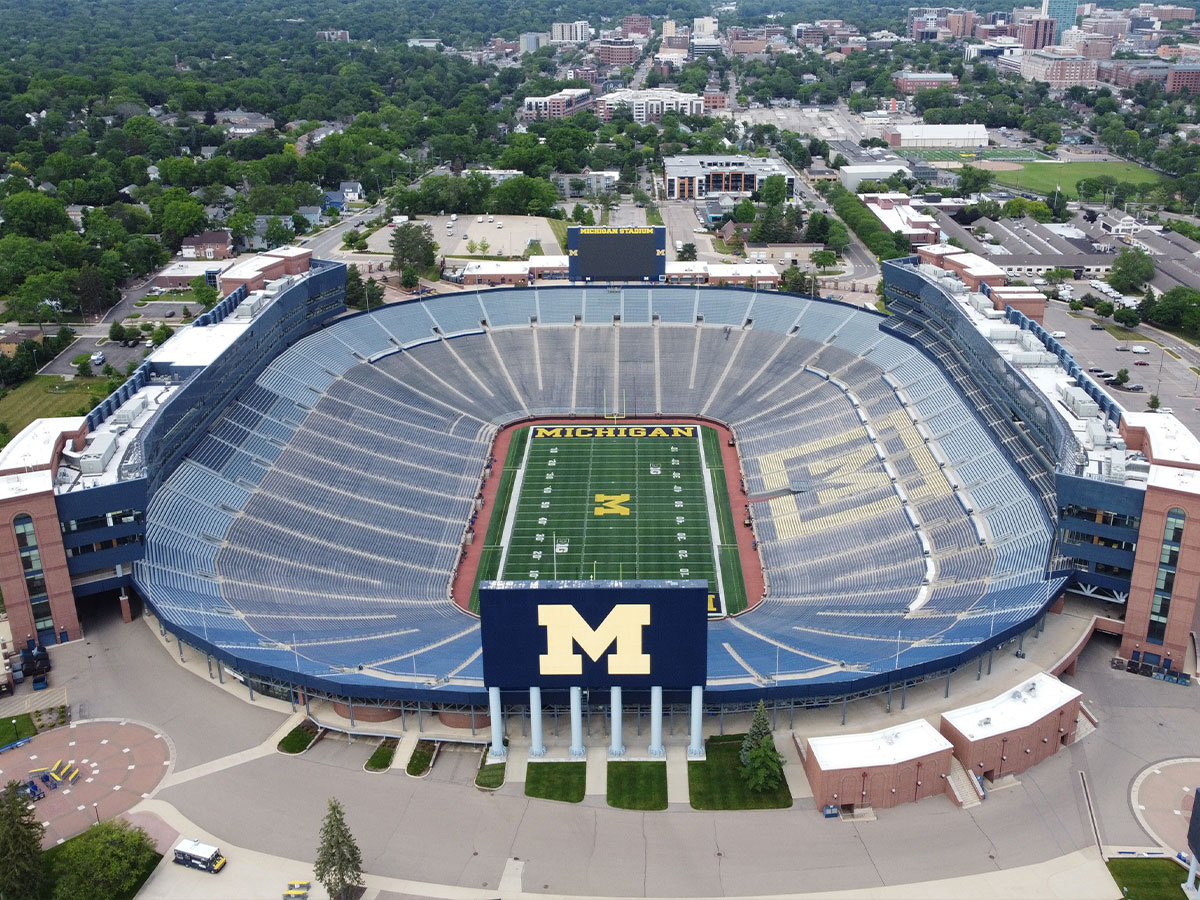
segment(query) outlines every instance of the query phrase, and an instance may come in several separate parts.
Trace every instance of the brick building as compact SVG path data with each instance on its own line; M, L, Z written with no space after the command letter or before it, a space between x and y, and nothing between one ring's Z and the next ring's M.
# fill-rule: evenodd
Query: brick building
M906 70L895 74L893 78L897 90L905 94L912 94L922 90L944 87L954 87L958 85L958 77L950 73L916 72Z
M642 54L639 47L631 38L605 38L599 41L595 51L596 57L599 62L608 66L634 65Z

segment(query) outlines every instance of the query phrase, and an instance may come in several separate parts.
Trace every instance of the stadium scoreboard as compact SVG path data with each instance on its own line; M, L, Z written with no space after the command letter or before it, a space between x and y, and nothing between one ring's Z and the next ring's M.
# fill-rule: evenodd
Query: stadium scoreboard
M659 281L664 278L667 258L666 241L666 227L659 226L570 226L567 231L568 276L571 281Z
M581 581L487 581L479 589L484 684L505 689L589 687L667 688L682 689L706 683L707 663L708 582L703 580L589 580Z

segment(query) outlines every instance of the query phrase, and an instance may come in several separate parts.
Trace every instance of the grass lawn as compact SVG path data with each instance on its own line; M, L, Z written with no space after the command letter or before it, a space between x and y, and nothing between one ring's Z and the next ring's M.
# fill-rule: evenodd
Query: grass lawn
M525 787L526 796L563 802L578 803L584 799L586 779L586 762L531 762L527 768Z
M1154 343L1153 339L1146 336L1136 331L1130 330L1118 325L1102 322L1106 331L1120 340L1131 341L1142 341Z
M297 754L302 752L310 746L318 733L317 727L313 722L306 720L297 726L280 740L277 746L282 753Z
M391 766L399 739L393 738L385 738L372 754L365 765L368 771L385 771Z
M665 810L667 806L667 770L665 761L609 761L607 773L607 802L610 807L633 810Z
M1100 162L1036 163L1024 164L1020 170L991 172L996 183L1046 195L1052 194L1060 184L1064 195L1070 199L1077 199L1076 184L1080 180L1108 175L1125 182L1153 184L1162 180L1162 176L1137 164L1124 161Z
M888 315L890 315L890 311L887 307L886 302L883 298L878 298L875 303L875 308L881 313Z
M739 755L743 735L737 734L711 738L706 742L706 760L688 762L689 791L692 808L707 810L754 809L774 809L791 807L793 801L786 781L773 791L755 792L749 789L740 774L741 765Z
M75 415L79 410L90 411L97 400L103 399L107 379L96 377L77 377L68 383L56 375L37 375L0 397L0 421L7 424L13 436L37 418Z
M656 207L649 207L645 207L647 225L654 226L662 226L664 223L660 210Z
M536 240L530 242L527 246L525 254L526 259L535 255L544 255L543 246L541 242Z
M431 766L435 745L429 741L419 741L406 767L407 774L418 777L428 771Z
M66 847L88 833L84 833L59 844L50 847L43 852L41 859L47 890L46 896L50 896L53 890L54 881L53 868L55 857ZM136 896L162 859L162 854L155 853L152 857L148 857L146 867L138 872L136 882L129 892L114 895L110 900L133 900Z
M1166 859L1145 859L1120 858L1108 860L1107 865L1110 873L1128 900L1172 900L1186 896L1180 886L1186 877L1186 870L1173 861Z
M546 220L560 247L560 253L564 255L567 253L567 235L568 221L561 219L549 218Z
M0 746L6 746L18 740L36 735L37 731L34 726L30 715L22 713L16 716L5 716L0 722Z
M477 787L488 789L496 789L503 785L505 774L505 763L485 763L480 766L475 782ZM486 753L483 758L486 760Z

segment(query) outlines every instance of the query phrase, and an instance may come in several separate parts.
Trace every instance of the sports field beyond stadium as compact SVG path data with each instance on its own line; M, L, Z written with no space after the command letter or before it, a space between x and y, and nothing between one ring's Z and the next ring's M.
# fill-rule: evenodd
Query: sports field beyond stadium
M480 568L480 579L498 577L509 580L704 579L710 583L710 616L745 610L746 598L717 431L694 423L592 424L551 422L529 426L514 434Z
M964 147L962 148L904 148L903 153L931 161L972 163L977 157L976 148ZM1048 159L1047 155L1032 148L1016 148L990 147L983 150L981 158L985 160L1023 160L1027 161Z

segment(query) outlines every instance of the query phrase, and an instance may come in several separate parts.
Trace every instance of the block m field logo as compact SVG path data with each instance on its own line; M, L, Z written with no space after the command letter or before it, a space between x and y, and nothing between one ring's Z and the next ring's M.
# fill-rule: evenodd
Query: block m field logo
M573 606L559 604L538 606L538 624L545 628L547 652L539 656L539 674L560 676L581 675L583 671L582 653L576 651L576 646L597 664L612 646L614 651L607 654L607 671L609 675L650 675L652 658L643 651L643 629L651 624L651 604L627 603L615 605L597 628L593 629Z

